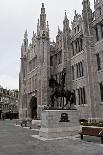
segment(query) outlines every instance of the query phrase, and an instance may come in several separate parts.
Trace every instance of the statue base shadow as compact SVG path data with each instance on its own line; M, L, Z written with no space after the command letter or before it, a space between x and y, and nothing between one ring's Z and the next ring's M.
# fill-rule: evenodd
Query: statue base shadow
M39 136L47 139L63 137L73 136L78 134L80 128L79 119L79 113L77 109L69 110L66 109L62 110L63 109L58 110L54 109L56 110L43 110L41 116L41 127L39 132Z

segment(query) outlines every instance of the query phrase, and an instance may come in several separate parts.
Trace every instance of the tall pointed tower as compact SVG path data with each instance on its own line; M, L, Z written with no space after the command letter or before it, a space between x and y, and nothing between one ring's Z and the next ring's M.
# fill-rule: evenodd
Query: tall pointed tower
M69 21L67 17L66 10L65 13L63 24L63 57L62 57L64 64L64 68L66 68L66 83L67 89L70 89L71 91L71 45L70 41L71 43L70 38L70 30L71 32L69 25Z
M46 16L45 12L44 3L42 3L42 5L40 17L40 24L38 19L37 30L38 45L39 49L38 48L39 56L39 62L40 66L39 64L38 76L39 74L38 79L38 86L39 90L37 100L38 98L38 116L41 112L39 111L41 111L43 106L46 105L47 105L48 101L48 81L50 74L50 57L49 40L49 29L48 22L46 22Z
M25 118L27 114L27 80L26 82L27 78L27 59L28 43L28 39L27 30L26 30L24 35L24 39L23 43L21 47L21 66L19 76L19 94L20 92L19 96L19 100L20 104L19 109L19 115L20 115L19 117L21 118Z

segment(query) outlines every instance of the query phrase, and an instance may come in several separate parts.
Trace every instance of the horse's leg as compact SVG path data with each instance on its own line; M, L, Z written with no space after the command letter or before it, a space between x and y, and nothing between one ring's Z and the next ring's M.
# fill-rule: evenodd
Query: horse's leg
M54 95L51 95L50 106L53 107L54 107Z
M66 104L64 106L64 96L63 98L63 102L62 109L64 109L64 108L68 103L67 97L66 100Z
M60 99L60 107L62 107L62 96Z
M53 95L52 102L52 107L54 107L54 97Z
M59 106L58 101L58 97L56 97L57 107L58 109Z
M70 100L70 105L69 109L71 109L71 102Z
M63 97L63 108L64 106L64 95Z
M65 106L69 105L68 104L68 98L66 98L66 105Z
M47 104L48 107L51 106L51 100L52 96L50 94L50 98Z

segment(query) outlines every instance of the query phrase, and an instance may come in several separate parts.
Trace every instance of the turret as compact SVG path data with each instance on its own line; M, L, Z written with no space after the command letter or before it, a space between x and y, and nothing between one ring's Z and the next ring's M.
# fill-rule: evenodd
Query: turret
M49 25L47 20L46 31L49 32Z
M28 46L28 38L27 29L24 34L24 46Z
M66 11L65 10L65 15L63 23L63 31L65 31L69 29L69 21L67 17Z
M40 29L42 30L46 30L46 16L45 12L44 3L42 3L42 5L40 17Z
M91 25L93 18L92 9L91 11L90 5L90 1L88 0L83 0L82 5L83 3L83 11L82 12L84 24L84 33L88 34L89 36L92 32L91 29L92 31Z
M38 18L37 29L37 36L41 35L40 34L40 23Z
M70 32L69 21L67 17L66 11L65 10L65 14L63 22L63 45L64 49L68 48L68 41L70 37Z

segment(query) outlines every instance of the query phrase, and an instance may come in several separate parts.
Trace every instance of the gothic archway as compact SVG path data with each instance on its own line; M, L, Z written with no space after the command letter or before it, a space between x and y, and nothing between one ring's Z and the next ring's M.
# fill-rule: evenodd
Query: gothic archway
M32 96L30 101L30 105L31 117L33 119L37 119L37 98L34 96Z

